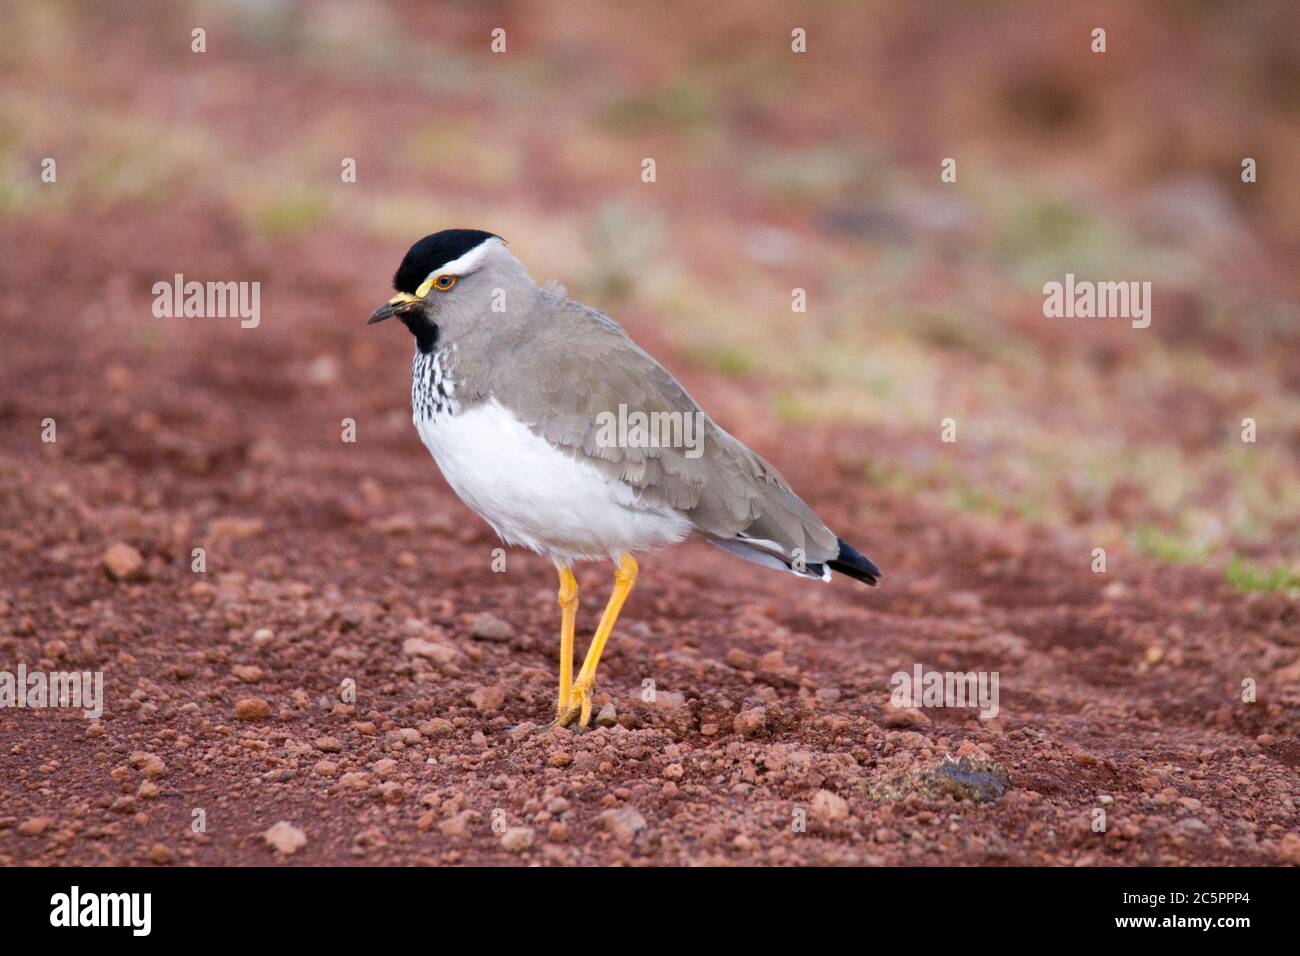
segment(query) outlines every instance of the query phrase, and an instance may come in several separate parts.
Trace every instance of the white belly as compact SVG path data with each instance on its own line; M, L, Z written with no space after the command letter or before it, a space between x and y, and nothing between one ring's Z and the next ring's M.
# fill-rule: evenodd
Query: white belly
M521 545L565 563L581 559L594 560L680 541L691 532L691 523L682 513L667 509L650 509L636 504L636 491L620 481L610 480L594 466L552 446L493 399L453 416L441 415L416 421L417 430L452 488L464 502L487 521L508 542Z

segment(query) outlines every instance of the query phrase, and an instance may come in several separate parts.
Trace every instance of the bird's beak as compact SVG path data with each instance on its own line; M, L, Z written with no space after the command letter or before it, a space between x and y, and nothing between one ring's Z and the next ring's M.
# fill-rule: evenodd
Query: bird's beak
M409 310L412 304L421 301L416 297L406 293L399 293L374 312L368 319L367 324L374 324Z

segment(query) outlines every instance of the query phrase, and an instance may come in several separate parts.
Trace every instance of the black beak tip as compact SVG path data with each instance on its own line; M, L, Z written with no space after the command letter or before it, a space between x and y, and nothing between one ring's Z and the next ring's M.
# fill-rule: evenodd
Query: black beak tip
M385 305L375 311L368 319L366 323L368 325L375 324L389 318L393 315L393 311L390 305Z

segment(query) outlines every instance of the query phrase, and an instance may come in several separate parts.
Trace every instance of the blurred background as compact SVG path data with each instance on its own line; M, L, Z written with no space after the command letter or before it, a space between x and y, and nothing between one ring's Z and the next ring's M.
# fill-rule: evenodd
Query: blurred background
M610 312L680 377L722 424L779 462L789 436L819 434L835 482L858 482L931 508L1070 533L1083 545L1135 548L1160 561L1203 564L1246 592L1300 588L1300 195L1300 6L1293 2L1008 3L480 2L5 2L0 47L0 323L4 344L3 444L11 456L31 453L30 423L55 407L78 441L61 451L92 468L124 462L143 474L123 496L148 506L176 492L152 473L160 462L198 475L294 455L288 486L358 469L336 451L339 415L370 413L367 436L402 455L371 468L428 467L410 431L406 381L409 340L363 329L409 243L441 227L478 227L502 234L539 282L555 276L578 298ZM177 272L192 280L261 281L262 326L240 330L237 320L155 320L150 287ZM1153 283L1152 326L1139 331L1124 320L1044 319L1042 286L1069 273L1084 279ZM958 443L940 443L941 420L956 419ZM807 30L807 53L791 53L791 29ZM43 158L57 159L57 184L41 183ZM957 182L939 181L944 158L957 159ZM793 288L806 289L807 313L791 312ZM1107 52L1091 52L1093 28L1107 30ZM1243 158L1257 161L1258 182L1242 183ZM1257 421L1258 442L1240 440L1245 417ZM292 440L303 433L330 438L316 450ZM356 183L341 181L343 159L356 159ZM505 29L506 52L490 51L493 29ZM207 52L191 52L192 30L202 27ZM645 157L656 160L656 182L641 181Z

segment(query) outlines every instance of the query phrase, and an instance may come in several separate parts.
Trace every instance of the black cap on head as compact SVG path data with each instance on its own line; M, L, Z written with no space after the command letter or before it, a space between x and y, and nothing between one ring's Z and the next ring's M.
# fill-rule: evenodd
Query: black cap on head
M393 286L396 291L414 294L421 283L433 272L441 266L460 257L490 238L500 238L489 232L469 229L448 229L426 236L414 244L407 253L393 278Z

